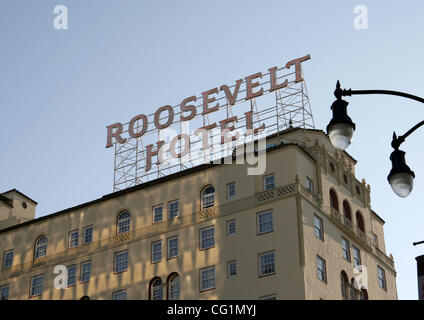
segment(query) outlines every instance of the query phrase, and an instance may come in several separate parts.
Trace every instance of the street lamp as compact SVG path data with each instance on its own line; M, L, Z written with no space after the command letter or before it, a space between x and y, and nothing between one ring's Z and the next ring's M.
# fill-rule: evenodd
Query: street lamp
M340 82L338 80L334 94L338 100L333 102L331 108L333 112L333 116L327 127L327 133L331 142L335 148L343 151L351 144L356 126L347 114L347 110L348 102L342 99L342 96L346 96L368 94L383 94L400 96L418 101L424 103L424 99L416 96L401 92L386 90L351 90L341 89ZM411 192L413 188L413 180L415 176L414 172L407 165L405 159L405 151L399 150L399 146L404 142L406 137L421 126L424 125L424 121L421 121L402 136L398 136L394 133L391 145L394 149L390 156L392 163L392 168L388 176L388 180L393 190L398 196L403 198L408 196Z

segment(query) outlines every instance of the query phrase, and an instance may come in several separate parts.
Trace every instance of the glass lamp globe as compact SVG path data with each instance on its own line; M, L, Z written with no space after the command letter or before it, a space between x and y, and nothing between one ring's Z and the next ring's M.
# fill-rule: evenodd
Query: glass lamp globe
M328 131L329 138L334 147L340 150L344 151L351 143L353 139L354 128L350 124L344 123L339 123L329 126Z
M410 173L406 172L400 172L394 174L389 178L389 182L394 193L403 198L407 197L411 192L413 188L413 177Z

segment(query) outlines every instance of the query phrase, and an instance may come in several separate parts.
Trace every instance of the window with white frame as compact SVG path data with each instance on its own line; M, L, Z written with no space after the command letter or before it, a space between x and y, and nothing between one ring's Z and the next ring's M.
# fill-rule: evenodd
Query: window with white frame
M215 203L214 201L215 199L215 189L213 186L209 186L205 188L202 193L201 200L202 204L201 205L202 210L211 207L213 207Z
M40 275L32 278L30 282L30 297L33 297L41 295L43 291L43 287L44 275Z
M126 233L130 231L130 215L129 211L124 211L119 214L118 219L117 234L121 234Z
M354 246L352 247L353 253L353 259L354 267L357 267L362 264L361 261L361 254L359 249Z
M200 291L208 290L210 289L214 289L215 287L215 267L213 266L211 267L205 268L200 270Z
M327 283L326 263L326 262L324 259L319 256L318 255L316 259L317 269L317 275L318 279L326 283Z
M12 248L11 250L5 251L4 256L3 264L3 268L7 268L11 267L13 263L14 251Z
M124 289L113 293L112 296L113 300L127 300L127 294L126 289Z
M151 287L151 299L154 300L163 300L163 291L162 280L159 278L157 278L152 282Z
M92 242L93 238L93 226L85 226L83 230L83 244L87 244Z
M200 230L200 250L207 249L215 246L214 238L214 226L210 227L204 228Z
M169 299L171 300L175 300L180 298L180 279L179 275L175 273L169 279L168 287L169 289Z
M81 271L80 282L82 283L87 282L90 280L91 272L91 261L86 261L88 262L83 262L81 265Z
M169 201L168 210L168 215L169 219L174 219L172 218L178 217L179 213L179 202L178 200L174 200L170 202Z
M233 220L230 220L226 222L227 226L227 236L230 236L236 234L236 223L235 219L231 219Z
M35 246L34 256L34 260L42 257L46 256L47 248L47 237L43 236L42 236L37 239Z
M74 230L69 233L69 248L78 247L79 233L79 231L78 230Z
M9 300L10 288L9 284L5 285L0 287L0 300Z
M378 274L378 283L379 287L385 290L387 290L386 278L385 275L385 270L379 266L377 266Z
M161 222L163 219L163 206L162 204L153 207L153 223Z
M152 243L152 262L154 263L158 262L162 260L162 240L160 240Z
M258 235L273 231L273 221L272 210L267 210L269 211L262 212L257 214L257 231Z
M76 272L77 268L76 265L72 265L67 267L68 274L67 281L67 285L68 287L75 286L76 284Z
M346 260L350 262L351 260L350 250L350 246L349 241L342 237L342 257Z
M274 173L270 174L269 174L265 176L264 177L264 191L270 190L275 188L275 178Z
M231 199L231 198L235 197L235 182L232 182L227 184L227 199Z
M227 263L227 277L229 278L236 275L237 273L237 264L236 260L232 260Z
M263 253L258 255L259 263L259 276L265 276L270 275L275 273L275 256L274 251L270 251L270 252Z
M169 238L168 239L168 250L167 255L168 253L168 259L170 259L178 256L178 236L174 236Z
M321 240L324 240L323 225L323 220L319 217L316 215L314 215L314 230L315 236Z
M123 251L115 253L114 260L114 272L117 273L123 272L128 270L128 250L124 250L126 251Z
M310 193L314 194L314 185L313 180L308 177L306 177L306 187Z

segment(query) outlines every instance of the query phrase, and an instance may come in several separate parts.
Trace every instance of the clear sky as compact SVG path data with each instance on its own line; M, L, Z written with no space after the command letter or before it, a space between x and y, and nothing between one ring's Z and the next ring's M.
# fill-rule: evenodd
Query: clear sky
M392 89L423 96L424 1L338 1L253 1L249 0L227 1L55 0L32 1L14 0L0 0L0 135L2 142L0 157L0 192L16 188L39 202L37 213L38 217L98 198L113 191L113 149L105 149L107 125L120 121L125 122L140 113L148 114L165 104L177 105L184 98L223 84L231 84L239 78L276 66L282 66L289 60L310 54L312 59L302 64L316 126L324 130L331 117L330 107L336 80L340 79L343 87L357 89ZM416 256L423 254L424 246L413 247L412 242L424 239L424 215L422 203L424 191L424 129L413 134L403 145L408 163L416 175L414 190L407 199L398 198L391 190L386 178L391 166L389 159L392 130L402 134L424 118L424 107L417 102L390 96L358 96L348 98L350 115L357 126L354 141L347 151L358 160L356 175L371 185L372 208L386 221L385 230L387 253L393 253L398 274L397 281L399 299L417 299ZM62 4L68 7L68 30L57 30L53 27L54 7ZM368 8L368 30L354 29L354 6L363 4Z

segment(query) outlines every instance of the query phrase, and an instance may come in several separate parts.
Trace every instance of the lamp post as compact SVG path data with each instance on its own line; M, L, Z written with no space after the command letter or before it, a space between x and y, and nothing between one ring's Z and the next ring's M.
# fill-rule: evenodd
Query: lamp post
M423 98L402 92L387 90L350 90L342 89L338 80L334 94L336 98L331 107L333 113L333 117L327 127L327 133L333 146L340 150L345 150L351 144L356 127L347 113L348 102L342 99L343 96L361 95L368 94L382 94L399 96L424 103ZM399 149L400 145L404 142L406 137L424 124L423 120L413 127L402 136L397 136L395 132L393 134L393 139L391 144L394 150L389 157L392 162L392 169L388 176L388 180L394 192L399 196L403 198L408 196L412 190L413 186L413 180L415 176L414 172L408 167L405 161L405 152Z

